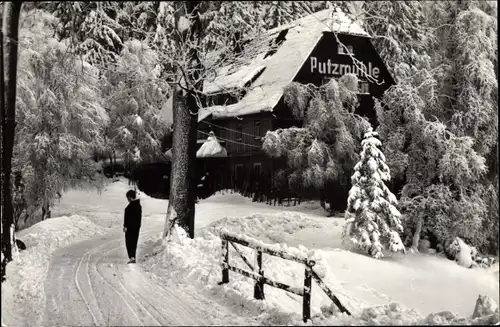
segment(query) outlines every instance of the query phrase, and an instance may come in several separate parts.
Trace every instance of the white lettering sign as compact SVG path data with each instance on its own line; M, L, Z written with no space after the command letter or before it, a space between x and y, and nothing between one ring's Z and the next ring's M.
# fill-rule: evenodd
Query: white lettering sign
M310 72L330 75L343 76L341 75L352 73L360 77L365 77L367 74L377 79L379 78L380 74L380 70L378 67L374 67L370 61L367 66L362 64L357 65L353 64L349 65L345 64L332 63L330 59L327 60L327 62L319 62L316 57L310 57Z

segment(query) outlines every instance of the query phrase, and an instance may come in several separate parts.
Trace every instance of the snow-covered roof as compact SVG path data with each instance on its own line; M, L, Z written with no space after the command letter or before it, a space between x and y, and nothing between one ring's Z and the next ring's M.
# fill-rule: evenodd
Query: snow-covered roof
M253 80L245 95L238 103L227 105L219 105L203 108L199 112L198 121L202 121L211 115L215 118L234 117L257 113L264 111L272 111L282 96L284 87L292 81L310 54L325 32L332 31L336 33L367 37L371 37L359 25L353 22L340 10L334 11L330 9L326 9L300 19L286 25L279 26L267 32L267 42L277 38L280 32L288 30L284 41L274 54L265 58L267 48L250 60L250 62L237 68L229 66L223 67L219 70L214 81L204 81L204 93L209 94L224 91L239 90ZM171 110L172 104L170 99L161 111ZM171 120L172 115L163 113L162 116Z
M212 81L204 81L203 90L205 94L211 94L219 92L224 90L239 89L243 88L243 87L265 69L265 66L252 63L242 67L233 73L228 73L231 66L223 67L216 78Z

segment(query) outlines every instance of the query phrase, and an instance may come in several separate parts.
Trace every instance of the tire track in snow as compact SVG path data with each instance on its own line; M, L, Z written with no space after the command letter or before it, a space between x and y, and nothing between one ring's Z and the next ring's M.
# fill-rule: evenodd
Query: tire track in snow
M136 297L125 285L118 276L121 275L117 265L115 265L114 269L117 280L124 292L136 301L133 302L141 307L140 309L145 312L160 326L162 326L158 319L153 316L153 314L142 304L145 303L151 307L160 315L156 316L160 319L164 318L164 316L172 316L172 312L160 312L157 307L144 298L139 292L135 292ZM104 258L106 254L117 250L122 248L122 246L119 246L104 252L96 261L95 265L95 269L102 279L105 280L104 276L99 272L97 268L100 261ZM162 294L159 295L170 302L173 300L175 301L179 308L182 308L187 314L186 307L179 302L173 294L172 294L171 298L167 298ZM120 294L116 287L113 286L105 281L122 299L133 313L137 317L133 310L130 306L126 299L122 296ZM145 236L152 236L150 235L158 233L157 228L149 229L142 233ZM183 320L181 316L176 316L175 319L178 323ZM141 274L142 280L147 281L147 277ZM150 289L154 290L154 285L151 283L148 284L153 287ZM139 301L136 296L139 296L143 301ZM196 314L194 311L190 312ZM178 313L174 311L176 314Z
M174 318L172 319L176 321L169 321L168 324L175 324L180 325L182 321L186 321L185 317L189 315L180 315L179 310L169 311L167 312L161 309L166 306L168 306L168 303L173 304L175 303L178 309L185 313L188 313L183 305L179 302L175 296L167 297L163 294L157 291L158 288L162 288L158 285L148 284L152 287L148 289L156 293L154 296L149 296L149 299L156 299L159 297L165 299L166 301L161 303L153 304L152 301L142 295L141 292L137 291L134 292L136 296L140 297L142 301L151 307L155 310L159 317L165 319L165 317ZM142 287L136 283L134 283L137 290L142 290L147 288ZM147 281L146 277L140 273L140 281ZM117 271L124 279L123 271L121 274ZM122 281L119 282L125 287ZM171 309L175 305L170 305Z
M86 252L79 261L77 268L74 275L74 280L80 296L81 297L89 312L92 317L95 326L99 326L99 324L87 300L86 300L82 290L78 281L78 274L82 263L87 255L91 252L92 252L106 244L111 243L109 242L100 245ZM91 282L90 284L90 279L87 271L87 275L90 285L89 284L91 293L93 293L92 286ZM95 299L96 298L94 293L93 295Z
M117 294L118 294L128 308L136 318L140 322L142 326L145 326L143 321L139 317L128 301L124 297L115 286L111 285L99 271L98 266L99 262L104 258L106 254L110 252L115 251L122 248L122 246L120 246L106 251L101 254L94 264L94 269L104 282ZM134 299L136 304L138 304L142 307L141 310L145 312L155 321L158 326L161 326L161 323L154 317L152 315L131 293L131 292L127 290L125 286L119 280L120 285L124 289L125 293Z
M182 319L178 314L177 310L175 311L170 312L167 314L164 312L160 312L160 310L157 305L154 305L138 292L134 292L137 297L141 298L142 302L147 304L155 311L158 318L164 321L166 320L164 320L166 316L170 316L170 318L172 318L172 314L176 315L173 317L175 321L173 324L176 325L180 325L179 321L182 321ZM160 326L167 324L165 323L159 323ZM119 281L122 286L125 287L123 283ZM120 272L116 270L118 274ZM172 324L170 320L169 324Z
M178 298L169 290L156 281L154 286L153 284L149 278L142 273L140 274L145 278L141 279L152 287L151 288L157 287L163 291L160 296L167 300L174 301L179 307L183 309L183 310L186 314L188 313L192 315L190 316L198 316L198 312L196 312L191 308L180 302ZM170 294L170 297L167 297L166 294Z
M212 310L205 310L203 309L208 301L212 305L217 304L219 313L224 312L226 313L225 318L234 315L227 308L217 303L212 301L199 294L205 301L188 294L184 296L185 300L183 300L174 292L163 285L154 278L153 279L146 275L139 265L139 269L132 268L141 278L133 279L144 283L141 285L137 285L137 295L144 299L145 302L152 307L156 308L156 306L142 296L140 290L147 289L158 290L156 296L149 297L154 299L161 298L165 300L165 302L161 302L161 307L165 307L169 303L181 310L182 315L181 317L177 316L180 322L184 321L189 325L200 325L202 326L207 324L207 319L212 320L217 319ZM168 311L168 313L163 313L170 316L172 311ZM193 299L197 302L195 306L192 302ZM191 298L191 302L187 302L187 298ZM235 320L232 316L228 321ZM189 321L186 321L186 317L190 317ZM221 323L214 323L217 325ZM243 323L247 324L248 322Z
M47 284L51 291L51 296L47 300L51 303L50 308L60 307L59 311L47 311L44 325L61 326L73 325L77 322L86 325L152 325L205 325L220 318L220 312L226 312L223 307L210 310L211 302L178 288L174 285L169 289L145 273L140 265L131 265L119 264L124 256L118 250L123 248L121 237L114 233L101 238L80 242L68 247L51 259L55 265L51 269L53 273ZM159 233L157 227L141 231L141 237L148 238ZM224 322L236 319L228 310L228 315L224 315ZM141 244L138 250L149 252L147 244ZM106 265L106 260L110 262L112 266ZM112 247L108 251L105 247Z
M130 311L141 325L145 326L143 321L139 317L136 311L132 308L130 304L123 296L118 290L118 289L109 283L102 274L98 271L97 266L98 262L104 258L107 253L123 248L120 246L103 252L94 264L94 270L109 288L115 292L122 300ZM90 263L90 259L95 252L101 248L114 242L122 242L118 239L113 239L94 248L86 253L86 255L89 254L87 262ZM90 269L87 263L87 271L86 272L89 283L91 290L93 285L90 280ZM145 311L157 324L161 326L161 325L151 314L144 306L141 311ZM157 228L149 229L143 232L143 234L149 234L154 231L156 232ZM95 301L96 305L100 311L97 298L92 290L92 294ZM129 294L134 299L133 295L125 289L125 292ZM93 313L89 306L87 307L93 316L94 317ZM136 298L137 304L143 305L139 303ZM103 317L102 319L104 325L105 325ZM80 295L83 295L82 291ZM100 325L96 323L96 326ZM83 296L82 297L86 303Z
M104 278L102 274L98 271L97 266L96 264L95 266L95 270L100 277L108 287L116 293L122 300L126 306L130 311L136 319L139 322L140 326L145 326L144 324L137 314L132 308L128 302L125 299L121 293Z
M103 243L91 249L85 253L79 261L77 268L75 272L74 279L78 292L91 316L95 326L105 325L103 315L102 317L102 312L99 307L97 298L94 291L89 272L90 272L89 266L90 258L94 253L103 247L112 243L120 240L114 238L113 240ZM100 314L100 319L97 319L95 314L86 298L78 280L78 274L79 274L82 262L86 259L84 258L87 257L87 266L86 275L91 295ZM129 304L124 299L125 303L136 317L142 323L133 310L131 309ZM97 267L96 270L105 283L109 285L113 289L115 288L109 284L97 270ZM153 231L153 229L150 229L145 232L146 233ZM121 298L121 294L116 291ZM98 320L103 323L101 325Z
M186 317L198 317L200 313L193 310L185 303L181 303L176 295L159 284L154 285L147 276L143 274L139 271L137 281L146 283L150 286L149 290L157 293L156 296L149 298L155 298L158 296L167 302L154 304L146 298L138 291L133 292L128 288L126 286L118 276L125 277L116 264L114 268L115 273L118 278L117 280L124 292L134 299L134 303L139 306L140 311L143 311L149 315L158 325L162 325L159 320L164 320L165 316L172 318L176 321L168 321L169 324L175 323L179 324L183 321L186 321ZM96 261L94 267L95 270L110 288L111 288L117 293L137 319L142 323L128 301L122 296L118 289L106 281L105 277L98 270L99 263L107 254L122 248L122 246L118 246L102 253ZM168 304L171 303L170 307L176 307L182 311L182 315L176 310L167 312L161 309L163 307ZM157 233L157 229L151 229L144 232L145 236L150 236L151 232ZM145 303L156 312L158 319L147 309L146 308ZM204 321L196 319L192 319L196 320L198 325L205 325ZM136 289L140 290L149 289L145 287L141 288L140 285L136 284ZM157 288L163 290L163 292L156 292ZM166 296L167 293L171 296ZM192 321L188 324L194 323ZM141 299L140 301L137 297Z

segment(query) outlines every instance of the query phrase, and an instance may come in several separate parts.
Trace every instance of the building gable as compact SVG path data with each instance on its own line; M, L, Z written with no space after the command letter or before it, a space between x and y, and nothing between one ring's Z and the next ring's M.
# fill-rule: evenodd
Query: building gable
M338 78L348 73L354 73L362 81L370 81L370 95L377 96L395 82L371 42L370 38L348 35L338 34L336 39L334 34L330 32L324 32L322 38L316 45L296 76L294 80L301 83L312 83L315 85L320 85L333 77ZM345 53L338 53L346 51L345 47L349 48L348 50L353 52L352 56ZM377 80L373 80L366 76L366 72ZM355 64L353 57L359 62ZM337 42L337 38L341 43Z
M359 87L360 91L359 95L360 105L357 112L370 118L371 123L375 123L375 114L373 111L374 102L372 97L381 98L384 92L392 85L394 85L394 81L382 60L373 46L369 38L351 35L337 34L337 38L332 32L324 32L322 37L303 65L294 79L294 81L304 84L310 83L319 86L327 82L332 78L338 78L346 74L351 73L355 74L359 80ZM352 51L352 56L346 53L346 50Z

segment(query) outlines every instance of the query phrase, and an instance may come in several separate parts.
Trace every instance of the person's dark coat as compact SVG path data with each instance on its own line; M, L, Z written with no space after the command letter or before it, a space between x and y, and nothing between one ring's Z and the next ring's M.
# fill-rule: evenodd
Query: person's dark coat
M142 213L142 209L139 198L131 201L125 209L124 220L124 227L128 230L139 230L141 226Z

